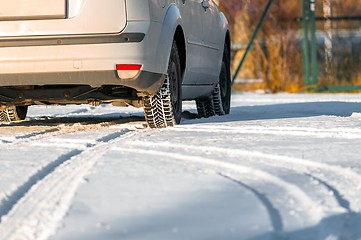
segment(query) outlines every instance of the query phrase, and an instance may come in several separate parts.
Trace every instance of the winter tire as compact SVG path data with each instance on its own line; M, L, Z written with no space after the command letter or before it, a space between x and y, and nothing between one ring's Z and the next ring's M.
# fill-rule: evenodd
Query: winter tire
M4 110L0 111L0 122L11 122L24 120L26 117L28 106L12 106Z
M161 88L155 96L149 97L144 97L143 101L144 103L144 111L146 120L149 127L154 128L163 128L176 125L180 123L182 110L182 97L181 90L182 76L181 72L180 59L176 43L174 40L172 47L166 76L165 81Z
M196 101L197 109L199 117L204 117L206 118L217 115L220 116L224 115L229 114L230 110L231 92L230 64L229 54L227 46L225 46L224 51L221 69L218 83L216 84L211 96L203 99L197 99Z

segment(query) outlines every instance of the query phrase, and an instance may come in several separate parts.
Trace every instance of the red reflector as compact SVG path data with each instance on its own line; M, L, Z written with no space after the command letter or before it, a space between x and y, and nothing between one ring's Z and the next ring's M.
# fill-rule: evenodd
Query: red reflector
M116 66L116 70L120 71L123 70L134 70L139 71L141 69L142 65L136 64L117 64Z

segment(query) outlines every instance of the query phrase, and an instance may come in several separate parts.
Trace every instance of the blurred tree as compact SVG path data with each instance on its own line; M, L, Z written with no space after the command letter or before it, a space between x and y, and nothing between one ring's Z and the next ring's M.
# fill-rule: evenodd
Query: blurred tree
M297 17L301 16L301 0L295 1L274 0L273 4L251 52L247 59L239 77L244 78L263 78L263 83L262 87L266 90L272 92L283 91L296 92L304 89L302 74L302 59L300 45L301 38L300 29L300 23L296 21ZM268 0L219 0L220 7L227 17L231 25L232 33L232 42L242 46L248 43L251 36ZM332 14L335 16L361 16L361 5L358 0L332 0ZM342 29L361 29L361 21L357 22L347 22L346 21L333 23L333 28ZM338 65L336 56L333 60L333 68L343 66L349 66L350 56L349 55ZM317 16L323 16L323 0L317 0ZM235 56L233 67L237 65L244 52L241 50ZM324 31L324 24L321 22L317 23L318 31ZM359 63L357 71L353 68L352 72L360 72L361 66ZM350 76L342 71L341 76ZM325 74L325 70L321 69L320 74ZM320 50L318 54L324 54L324 50ZM357 56L361 62L360 52ZM318 59L324 62L324 58ZM324 64L319 67L325 68ZM350 51L355 51L352 47Z
M296 44L295 37L295 30L298 29L298 24L294 22L284 20L286 19L298 16L299 9L297 2L275 0L271 9L255 43L251 53L248 56L240 75L241 78L263 78L263 82L262 87L273 92L280 91L296 91L299 87L300 79L294 77L291 85L284 80L290 77L288 71L292 69L289 62L294 61L298 54L297 48L290 43ZM229 0L220 0L220 6L227 16L232 26L232 30L233 42L242 45L248 44L251 35L263 12L265 6L268 0L249 1ZM233 67L237 66L241 57L245 51L239 51L235 57ZM295 74L302 76L302 71Z

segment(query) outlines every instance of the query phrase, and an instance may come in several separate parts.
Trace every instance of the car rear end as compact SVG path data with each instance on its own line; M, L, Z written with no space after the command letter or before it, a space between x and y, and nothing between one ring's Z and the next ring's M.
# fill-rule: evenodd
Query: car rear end
M17 105L82 103L92 101L113 101L121 99L128 99L135 100L139 94L152 94L158 90L164 78L161 68L157 68L153 61L148 61L157 54L151 46L157 39L161 26L150 21L149 5L148 1L139 0L12 0L0 0L0 105Z

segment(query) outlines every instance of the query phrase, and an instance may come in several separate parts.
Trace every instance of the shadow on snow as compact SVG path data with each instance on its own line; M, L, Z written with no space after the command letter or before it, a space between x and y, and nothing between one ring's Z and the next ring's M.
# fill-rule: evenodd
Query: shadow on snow
M242 121L263 120L282 119L297 118L302 118L322 116L350 117L355 112L361 113L361 103L343 102L311 102L307 103L291 103L267 105L243 106L232 107L230 115L221 117L213 118L211 120L205 119L198 119L195 114L188 113L188 119L197 119L196 123L221 122L231 122ZM184 124L194 124L195 121L189 121Z

